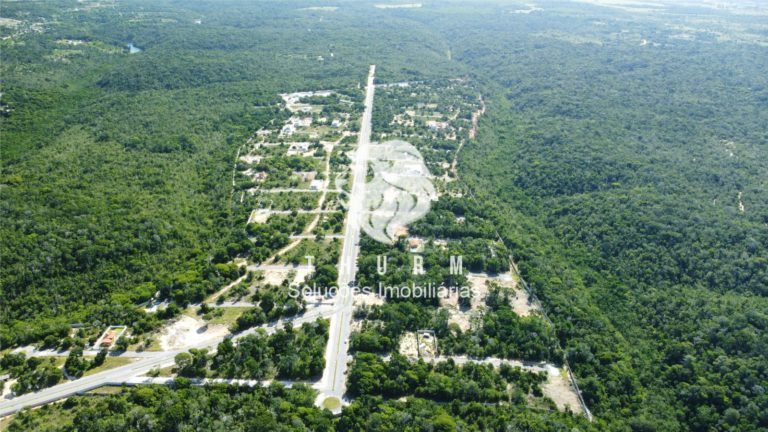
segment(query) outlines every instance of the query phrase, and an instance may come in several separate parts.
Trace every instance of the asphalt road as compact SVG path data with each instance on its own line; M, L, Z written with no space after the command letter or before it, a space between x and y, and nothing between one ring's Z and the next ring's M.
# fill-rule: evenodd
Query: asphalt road
M175 350L171 351L150 352L146 351L141 353L141 359L127 365L118 367L71 381L66 382L39 391L0 401L0 418L12 414L25 408L39 406L80 393L86 392L105 385L119 385L125 382L130 382L132 378L145 374L153 369L173 365L176 354L186 351ZM335 307L321 306L308 311L300 317L279 320L262 327L251 328L234 336L235 341L249 334L252 334L263 328L268 335L283 328L286 322L290 322L295 327L309 322L313 322L322 317L328 317L336 311ZM212 343L197 344L187 348L207 349L211 351L215 351L220 341ZM135 357L134 353L127 353L126 357Z
M249 329L233 337L233 341L264 328L269 334L283 327L285 322L290 322L295 326L314 321L321 317L331 317L329 341L326 352L326 365L323 375L322 395L342 398L346 390L347 355L353 306L353 294L348 290L350 282L355 281L361 222L364 215L365 184L366 180L368 156L371 134L371 122L373 105L375 65L370 65L365 100L365 108L362 119L353 169L353 181L339 267L339 277L338 281L341 291L336 297L336 304L332 307L317 307L296 318L281 320L263 327ZM174 357L181 351L142 353L146 357L124 366L118 367L72 381L65 382L43 390L0 401L0 418L30 407L39 406L80 393L86 392L104 385L122 384L155 368L165 367L174 364ZM191 348L215 350L219 342L189 346ZM270 266L255 266L266 268Z
M368 157L371 134L371 124L374 94L375 65L370 65L366 89L365 104L352 171L353 180L349 201L349 205L339 266L339 275L338 280L339 292L336 298L338 310L331 318L329 341L326 352L326 365L323 375L321 398L336 397L341 400L346 390L347 356L353 307L353 296L349 286L355 279L357 269L356 264L358 255L361 224L364 213L365 188L368 164Z
M158 352L156 356L145 358L127 365L70 381L32 393L25 394L18 397L0 402L0 417L12 414L24 408L37 406L45 404L80 393L85 392L109 384L119 384L136 375L142 374L156 367L161 367L174 362L174 357L179 352Z

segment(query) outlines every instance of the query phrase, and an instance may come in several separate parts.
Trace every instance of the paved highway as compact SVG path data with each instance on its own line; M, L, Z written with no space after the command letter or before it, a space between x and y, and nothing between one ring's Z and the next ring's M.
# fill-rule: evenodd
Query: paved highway
M104 385L119 385L125 382L130 382L135 377L145 374L152 369L174 365L174 358L178 353L187 351L173 350L175 351L150 352L146 351L140 354L146 357L129 364L84 377L35 392L22 395L15 398L0 401L0 418L12 414L24 408L42 405L77 394L89 391ZM299 326L304 323L313 322L322 317L328 317L336 312L336 307L321 306L308 311L300 317L282 319L262 327L251 328L232 337L235 341L262 328L269 334L283 328L286 322L291 322L293 326ZM219 342L192 345L187 348L207 349L214 352Z
M108 384L119 384L134 376L142 374L156 367L162 367L172 363L177 352L159 352L156 356L140 360L127 365L70 381L33 393L28 393L12 399L0 401L0 417L14 413L24 408L42 405Z
M364 211L365 187L368 164L368 156L371 134L371 126L374 92L375 65L370 65L366 89L365 104L352 171L353 175L352 186L339 266L339 276L338 280L339 292L336 298L338 310L331 318L329 341L326 352L326 365L323 375L320 402L329 397L335 397L341 400L346 390L346 377L348 345L353 308L353 297L350 285L355 279L357 269L356 265L359 249L360 228Z
M364 212L365 184L367 172L374 90L375 65L370 65L365 100L365 106L360 129L358 144L353 167L353 181L339 267L339 277L338 282L340 290L333 307L321 306L313 309L299 317L280 320L263 327L249 329L232 338L236 340L261 328L270 333L282 328L285 322L290 322L295 326L314 321L321 317L331 317L330 335L326 353L326 365L321 386L321 397L335 396L341 400L346 390L346 376L348 343L352 316L353 296L349 288L350 282L355 280L361 223ZM126 383L153 369L173 365L175 356L182 351L142 352L141 359L127 365L108 370L11 399L0 401L0 418L25 408L42 405L105 385ZM215 350L219 342L195 345L187 348ZM248 270L275 267L286 268L285 266L248 266Z

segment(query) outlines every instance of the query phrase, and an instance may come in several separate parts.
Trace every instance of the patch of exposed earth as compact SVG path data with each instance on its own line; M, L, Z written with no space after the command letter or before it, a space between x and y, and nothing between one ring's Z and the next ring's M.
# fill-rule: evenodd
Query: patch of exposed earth
M159 343L163 351L184 349L208 342L214 343L229 334L228 328L223 325L210 325L205 323L202 319L196 318L186 315L182 315L179 319L164 328L159 337Z
M574 413L583 414L583 410L578 398L575 388L571 384L566 371L549 364L546 366L548 377L547 382L542 385L543 394L553 400L558 408L562 411L569 409Z
M400 354L406 357L415 359L419 357L418 354L418 342L417 337L415 332L406 332L401 338L399 348L398 350Z

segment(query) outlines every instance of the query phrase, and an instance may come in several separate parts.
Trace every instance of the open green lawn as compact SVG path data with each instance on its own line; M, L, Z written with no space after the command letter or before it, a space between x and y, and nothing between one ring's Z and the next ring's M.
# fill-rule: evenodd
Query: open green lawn
M117 386L103 386L92 390L87 394L102 395L113 395L122 393L125 387Z
M209 324L218 325L224 325L229 326L234 323L237 319L242 313L251 308L245 307L227 307L223 308L219 308L215 309L223 311L220 316L216 316L216 313L213 313L213 318L208 321Z
M126 365L136 360L135 359L124 357L110 357L108 356L105 360L103 364L99 366L89 370L84 373L84 376L86 376L101 372L110 369ZM92 357L85 357L91 360L92 360Z

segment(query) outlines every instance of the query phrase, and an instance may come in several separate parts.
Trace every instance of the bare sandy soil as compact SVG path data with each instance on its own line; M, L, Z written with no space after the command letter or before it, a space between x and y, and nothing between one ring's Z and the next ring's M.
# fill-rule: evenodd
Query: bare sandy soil
M382 305L385 303L384 299L372 293L367 293L359 292L354 295L354 306L371 306Z
M266 223L271 215L271 211L268 209L254 209L249 217L248 224L253 223L263 224Z
M350 325L351 333L358 332L356 331L361 331L363 326L364 320L353 319Z
M489 289L488 285L489 281L497 279L496 278L492 278L485 274L477 273L470 273L467 277L471 287L473 296L472 295L471 304L473 309L485 305Z
M402 337L400 341L399 352L400 354L410 358L418 358L418 343L417 338L415 332L406 332Z
M246 155L238 157L240 158L238 159L242 161L250 164L253 163L258 163L264 157L257 155L248 154Z
M415 332L407 332L401 337L399 348L399 353L409 358L414 359L419 358L419 351L426 357L437 357L436 346L436 342L431 334L418 334Z
M512 301L512 307L515 313L521 316L527 316L531 315L536 308L536 306L528 301L528 296L525 290L517 289L514 291L515 295Z
M521 316L530 316L538 307L528 301L528 295L525 290L518 286L510 272L491 277L485 274L470 274L468 278L472 286L474 296L472 302L473 309L485 304L488 292L488 282L497 282L500 286L510 288L514 294L511 300L511 305L515 313Z
M263 270L264 274L264 278L263 282L266 284L275 285L279 285L288 277L290 272L296 272L294 279L288 282L293 283L301 283L310 273L310 268L304 265L293 268L279 269L271 269Z
M418 348L420 352L423 357L436 357L438 353L437 352L437 342L433 334L425 333L417 333Z
M552 365L547 365L548 381L542 385L543 394L553 400L559 409L564 411L568 408L575 413L582 414L583 411L574 387L572 386L565 370L559 369Z
M5 384L1 394L0 395L0 400L5 399L11 394L11 388L17 381L17 379L13 378L5 382Z
M207 325L203 320L186 315L182 315L180 318L163 329L159 337L159 343L163 351L172 350L185 349L193 345L210 341L210 343L223 338L230 332L225 325Z
M460 329L464 332L471 328L471 315L467 313L462 312L457 309L449 309L449 318L448 320L449 324L457 324Z
M738 193L738 204L739 210L741 213L745 213L745 207L743 199L743 194L740 190Z
M18 20L8 18L0 17L0 26L5 27L10 27L14 28L21 24L23 22Z
M462 331L467 331L470 327L472 310L462 311L459 306L459 291L452 291L445 297L441 297L439 305L449 311L449 324L457 324Z
M450 313L449 323L457 324L464 331L468 330L471 326L471 322L474 317L482 314L488 294L491 283L495 283L503 287L510 288L514 295L511 299L511 305L516 314L523 316L530 316L536 309L536 305L529 303L527 293L522 289L518 287L510 273L493 276L481 273L471 273L467 276L473 295L471 302L471 308L462 310L459 306L459 291L450 292L445 298L441 298L440 302L442 307L446 309Z

